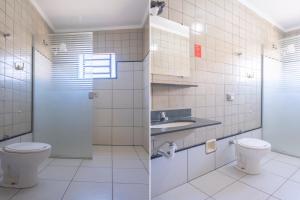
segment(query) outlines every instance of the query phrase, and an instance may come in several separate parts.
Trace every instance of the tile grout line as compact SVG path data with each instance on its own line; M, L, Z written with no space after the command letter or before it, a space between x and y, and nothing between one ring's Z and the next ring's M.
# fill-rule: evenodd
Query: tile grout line
M74 179L77 174L77 173L80 168L82 164L83 160L81 158L81 161L79 165L78 165L76 170L73 176L68 185L61 198L61 200L63 200L67 192L70 187L70 186L73 182Z
M112 188L111 189L111 194L112 200L114 199L114 182L113 180L114 174L113 170L114 172L114 151L113 153L114 149L113 151L113 146L110 146L111 158L112 169L111 184Z
M149 172L143 161L143 160L138 153L135 147L136 146L133 147L135 152L139 159L139 160L142 164L148 175L149 175ZM150 162L149 159L148 161ZM139 169L140 169L140 168L139 167Z
M297 170L288 177L277 189L278 190L276 190L271 194L272 198L273 196L276 192L280 190L280 188L281 188L289 181L291 181L291 177L292 177L298 172L299 172L300 167L297 167ZM277 198L276 195L275 197Z

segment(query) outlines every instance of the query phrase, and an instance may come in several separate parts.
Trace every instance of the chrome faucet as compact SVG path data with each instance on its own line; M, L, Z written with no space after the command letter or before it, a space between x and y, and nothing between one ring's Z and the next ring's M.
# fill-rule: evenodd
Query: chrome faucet
M167 121L168 119L167 115L166 117L166 112L160 112L160 121Z

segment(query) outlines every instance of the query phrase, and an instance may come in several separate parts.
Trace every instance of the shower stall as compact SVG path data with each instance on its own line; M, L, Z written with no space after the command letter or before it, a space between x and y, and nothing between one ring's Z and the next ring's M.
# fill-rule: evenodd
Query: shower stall
M300 157L300 144L299 146L300 138L300 36L299 36L282 39L279 46L280 50L280 58L273 58L264 56L263 63L263 131L264 139L271 143L274 151L294 156Z
M51 61L44 57L39 52L35 51L35 59L34 75L35 73L34 86L34 141L43 142L48 143L52 145L52 156L58 157L79 158L88 158L92 157L92 119L93 111L92 109L93 103L91 94L93 87L92 79L85 79L80 76L81 62L81 56L85 54L89 54L93 53L93 33L83 33L53 34L49 35L49 40L44 44L50 46L52 57Z

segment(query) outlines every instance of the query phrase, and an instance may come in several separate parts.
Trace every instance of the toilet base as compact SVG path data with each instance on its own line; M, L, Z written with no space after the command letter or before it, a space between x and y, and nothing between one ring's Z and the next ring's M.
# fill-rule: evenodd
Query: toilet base
M5 188L14 188L18 189L29 188L33 187L37 185L37 183L36 183L33 185L29 186L27 185L26 187L14 184L10 184L4 183L2 180L0 183L0 187Z
M16 188L20 189L25 188L29 188L34 186L37 185L38 179L38 166L23 166L13 167L7 164L3 163L2 164L3 174L3 178L1 182L0 183L0 187L12 188Z
M246 169L241 167L237 165L235 165L235 168L242 172L247 173L245 174L256 175L261 173L260 169L253 171L246 170Z

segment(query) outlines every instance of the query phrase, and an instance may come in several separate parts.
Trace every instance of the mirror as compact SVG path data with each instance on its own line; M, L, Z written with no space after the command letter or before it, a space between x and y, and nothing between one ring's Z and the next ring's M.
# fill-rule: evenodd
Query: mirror
M151 40L151 44L150 48L151 54L151 74L165 75L178 76L183 77L190 76L190 64L189 41L189 27L180 24L158 16L150 16Z

